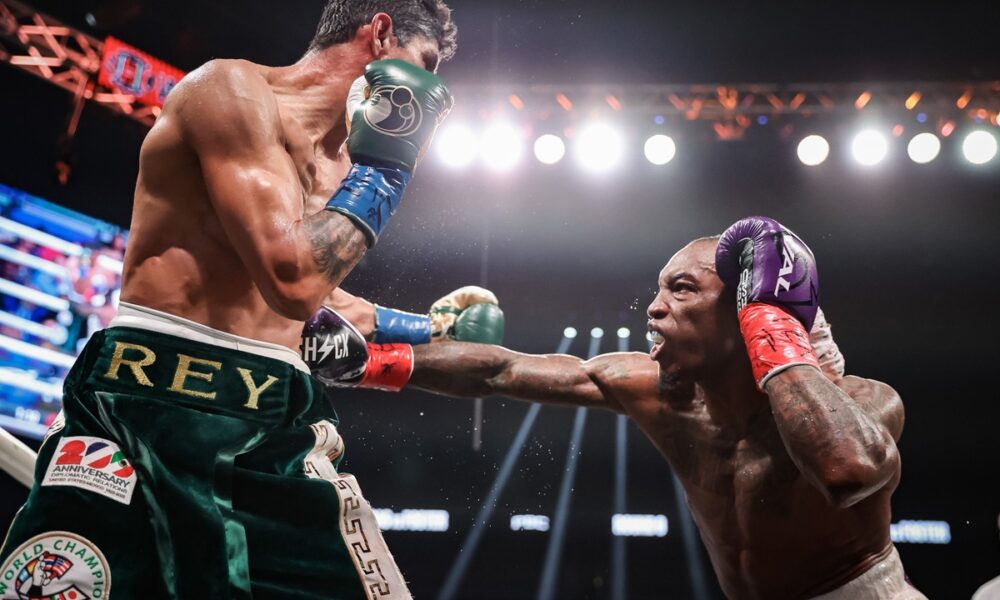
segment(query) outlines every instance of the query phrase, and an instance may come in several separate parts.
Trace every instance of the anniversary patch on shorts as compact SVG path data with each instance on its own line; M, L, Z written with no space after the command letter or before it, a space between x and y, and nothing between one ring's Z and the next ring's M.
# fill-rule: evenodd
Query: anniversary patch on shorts
M32 600L39 599L84 600L109 598L111 586L111 575L106 559L96 545L79 535L62 531L50 531L31 538L14 551L0 567L0 600Z
M130 504L137 480L134 469L124 455L117 444L109 440L93 437L80 436L61 438L40 485L45 486L72 486L96 493L126 505Z

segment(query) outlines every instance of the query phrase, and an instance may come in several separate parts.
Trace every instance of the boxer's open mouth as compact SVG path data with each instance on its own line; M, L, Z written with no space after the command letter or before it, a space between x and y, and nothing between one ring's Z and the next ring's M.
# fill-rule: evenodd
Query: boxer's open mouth
M650 350L649 355L651 359L655 360L660 351L664 345L665 339L661 333L651 326L648 327L649 335L649 339L654 343Z

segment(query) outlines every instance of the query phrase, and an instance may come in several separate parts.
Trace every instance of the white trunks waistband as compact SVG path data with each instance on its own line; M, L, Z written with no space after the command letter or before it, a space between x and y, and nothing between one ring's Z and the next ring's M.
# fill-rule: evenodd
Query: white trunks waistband
M198 342L278 360L287 363L308 374L309 370L298 354L291 349L278 345L246 338L225 332L167 313L125 302L120 302L117 315L111 322L109 327L127 327L146 330L187 339Z
M893 546L890 554L858 577L837 589L813 598L813 600L927 600L926 596L914 588L906 581L902 564L897 549Z

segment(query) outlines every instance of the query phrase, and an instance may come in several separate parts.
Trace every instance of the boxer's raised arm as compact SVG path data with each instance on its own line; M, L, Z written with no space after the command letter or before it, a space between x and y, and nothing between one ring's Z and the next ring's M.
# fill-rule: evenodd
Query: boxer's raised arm
M636 399L655 396L657 387L657 366L645 354L633 353L605 354L586 361L569 355L531 355L519 353L498 346L453 342L414 347L414 369L409 381L410 386L441 394L466 397L499 395L521 400L554 404L582 406L624 412L624 406Z
M787 450L803 475L822 491L833 505L844 507L857 503L880 489L899 472L900 460L896 442L902 429L903 411L899 396L888 386L851 377L844 382L844 387L853 391L849 394L818 370L807 366L796 366L770 377L765 385L774 418Z
M167 118L178 118L183 137L197 155L212 204L227 235L269 306L283 316L304 322L359 261L368 247L365 235L346 215L324 209L312 215L302 214L306 192L286 147L277 104L268 85L251 66L231 62L210 63L192 75L169 96L176 109L165 111Z

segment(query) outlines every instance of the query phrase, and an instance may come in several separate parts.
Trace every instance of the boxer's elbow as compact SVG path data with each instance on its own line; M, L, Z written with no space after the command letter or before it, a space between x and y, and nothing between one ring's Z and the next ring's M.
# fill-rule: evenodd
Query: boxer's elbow
M320 308L320 300L308 295L295 288L287 290L276 290L269 294L263 294L270 309L285 319L302 322L307 321Z
M329 283L316 276L291 267L277 267L257 285L269 307L280 316L291 320L305 322L316 312L329 292Z
M849 457L841 457L824 466L818 479L820 491L831 505L838 508L847 508L867 498L884 487L893 478L900 468L900 462L898 450L892 442L875 445Z

